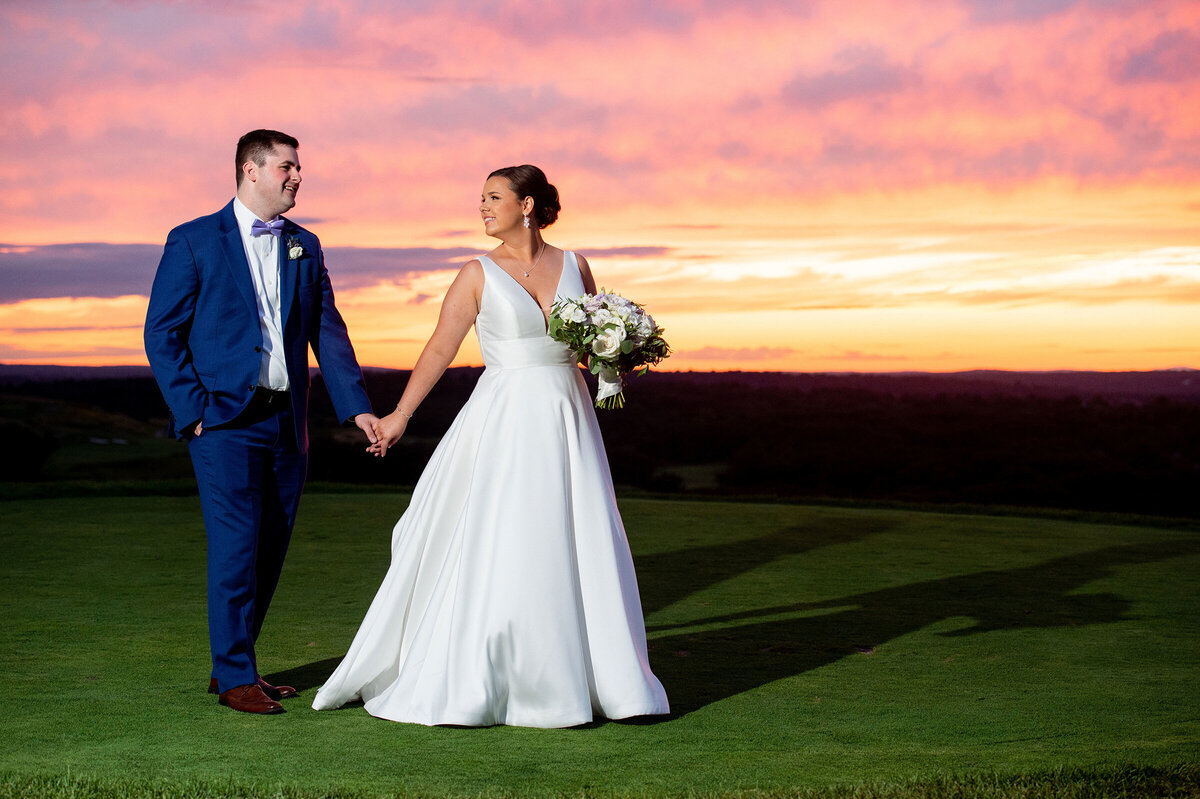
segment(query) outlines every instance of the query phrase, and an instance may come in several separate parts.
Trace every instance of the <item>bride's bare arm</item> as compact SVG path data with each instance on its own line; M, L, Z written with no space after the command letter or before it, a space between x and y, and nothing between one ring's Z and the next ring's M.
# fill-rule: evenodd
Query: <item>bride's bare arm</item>
M408 421L453 360L478 314L484 278L482 266L478 260L472 260L461 269L444 298L435 330L420 355L395 411L379 420L375 428L378 441L367 450L381 457L385 456L387 449L398 441L405 431Z

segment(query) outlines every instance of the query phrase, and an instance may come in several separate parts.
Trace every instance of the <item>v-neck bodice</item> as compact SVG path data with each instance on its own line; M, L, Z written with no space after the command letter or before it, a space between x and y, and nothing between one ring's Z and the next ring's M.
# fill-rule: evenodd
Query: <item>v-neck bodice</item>
M475 326L485 364L490 368L507 368L536 365L575 365L575 360L569 349L548 337L546 316L535 297L489 257L480 255L485 277L480 311L476 319ZM585 292L574 252L566 252L562 269L555 292L554 301L581 296Z

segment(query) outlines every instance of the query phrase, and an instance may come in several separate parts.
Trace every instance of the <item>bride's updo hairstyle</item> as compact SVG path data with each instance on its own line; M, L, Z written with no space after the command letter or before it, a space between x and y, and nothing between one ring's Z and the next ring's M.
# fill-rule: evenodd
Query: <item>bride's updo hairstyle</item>
M559 195L555 186L549 183L543 171L538 167L526 164L498 169L489 174L488 178L501 177L507 180L512 191L522 200L526 197L531 197L535 204L530 218L541 229L549 226L556 221L560 208Z

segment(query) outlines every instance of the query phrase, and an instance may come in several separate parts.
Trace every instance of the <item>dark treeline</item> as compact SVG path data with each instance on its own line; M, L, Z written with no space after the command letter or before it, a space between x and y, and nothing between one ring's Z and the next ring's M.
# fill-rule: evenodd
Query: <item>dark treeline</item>
M646 415L609 415L603 422L612 462L660 448L681 463L719 462L721 491L799 496L1045 506L1187 515L1200 514L1200 402L1163 398L1134 402L1098 398L914 392L832 386L796 390L782 385L754 387L731 382L711 386L678 378L654 392L653 401L674 410L653 419Z
M791 375L659 373L629 381L626 410L598 412L616 482L658 491L687 491L686 467L708 466L717 474L716 493L1054 507L1200 516L1200 394L1193 388L1172 389L1182 378L1168 374L1162 385L1114 376L1107 396L1075 394L1078 384L999 383L990 379L947 379L934 376ZM452 370L418 412L404 456L385 468L395 479L412 483L482 370ZM367 481L374 467L323 435L313 456ZM375 407L389 411L400 395L408 373L381 372L368 377ZM1084 388L1106 388L1088 379ZM1157 390L1174 391L1175 396L1154 395Z
M1200 385L1192 388L1189 373L1048 376L983 373L956 375L828 375L661 373L629 381L626 410L598 412L616 483L650 490L807 498L831 498L1035 506L1200 517ZM420 409L399 449L383 461L365 456L356 429L337 426L319 375L313 381L311 480L338 482L412 484L483 370L451 369ZM0 391L72 401L163 425L166 408L149 377L10 381ZM409 373L370 370L366 382L376 408L383 413L395 406ZM713 477L707 483L688 480L698 470Z

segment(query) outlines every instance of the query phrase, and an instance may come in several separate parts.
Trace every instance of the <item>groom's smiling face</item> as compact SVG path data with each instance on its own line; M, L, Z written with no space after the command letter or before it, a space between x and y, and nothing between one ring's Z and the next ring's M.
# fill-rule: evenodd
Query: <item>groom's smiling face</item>
M301 179L301 167L296 149L286 145L277 144L271 152L266 155L264 163L260 166L251 161L243 166L246 178L241 187L249 190L243 202L262 219L267 221L293 208Z

